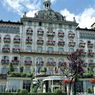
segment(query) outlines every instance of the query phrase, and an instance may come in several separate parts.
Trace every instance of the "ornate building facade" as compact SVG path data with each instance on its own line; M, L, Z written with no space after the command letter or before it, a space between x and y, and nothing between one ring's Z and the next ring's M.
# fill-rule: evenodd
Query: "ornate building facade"
M42 87L43 88L42 92L48 92L49 88L53 93L56 89L61 89L66 90L65 84L59 82L65 79L63 75L65 63L68 63L67 56L67 54L77 50L77 49L81 49L85 52L84 53L83 59L85 64L84 65L85 71L89 72L91 71L94 75L95 73L95 68L94 70L95 64L94 54L95 48L95 32L94 28L90 29L77 28L78 24L78 22L77 24L74 18L74 21L67 21L64 16L63 16L59 13L51 9L51 2L48 0L43 1L44 9L37 12L33 18L28 17L25 15L21 18L20 22L0 21L0 72L0 92L10 91L13 92L17 91L19 89L27 89L29 92L31 87L31 81L33 85L38 83L38 81L44 82L43 83L43 85L40 84L39 89ZM92 83L89 82L89 79L86 79L86 80L82 82L82 88L85 88L80 92L86 92L86 91L89 87L92 88ZM89 84L88 88L84 85L83 84ZM31 75L33 74L33 80L31 76Z

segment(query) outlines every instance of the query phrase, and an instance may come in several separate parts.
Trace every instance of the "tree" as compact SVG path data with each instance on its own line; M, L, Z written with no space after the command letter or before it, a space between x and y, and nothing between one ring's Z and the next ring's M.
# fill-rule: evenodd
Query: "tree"
M82 50L78 50L74 52L72 52L72 53L67 56L69 57L67 57L69 61L67 65L64 73L66 77L70 79L70 88L69 88L71 91L71 86L73 80L74 82L74 94L72 95L76 95L76 83L79 77L83 76L84 71L82 65L83 65L83 61L82 61L81 57L84 52ZM69 95L70 95L70 91L69 90Z
M14 72L14 68L12 63L10 63L10 68L9 72Z

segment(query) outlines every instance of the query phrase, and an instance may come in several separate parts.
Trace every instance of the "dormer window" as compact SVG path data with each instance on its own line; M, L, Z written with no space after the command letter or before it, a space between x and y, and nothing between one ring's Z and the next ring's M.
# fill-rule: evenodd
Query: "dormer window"
M42 26L42 22L39 22L39 26Z

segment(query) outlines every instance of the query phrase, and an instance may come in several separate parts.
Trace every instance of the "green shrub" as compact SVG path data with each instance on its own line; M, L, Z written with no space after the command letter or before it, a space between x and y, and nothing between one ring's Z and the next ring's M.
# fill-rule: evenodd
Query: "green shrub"
M28 91L25 89L21 89L23 90L20 90L21 95L28 95Z

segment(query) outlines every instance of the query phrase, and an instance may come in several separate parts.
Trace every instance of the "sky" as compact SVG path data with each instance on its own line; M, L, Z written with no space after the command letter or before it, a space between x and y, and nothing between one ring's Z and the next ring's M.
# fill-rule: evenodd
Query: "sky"
M79 27L83 28L88 27L86 28L90 28L90 27L95 21L95 0L51 0L52 4L52 6L51 6L53 10L60 12L63 16L66 16L66 20L72 21L73 19L74 16L77 22L78 24L79 22ZM37 12L39 10L44 9L43 5L43 1L45 0L0 0L0 19L6 21L19 21L21 17L22 17L25 12L28 14L25 14L29 17L33 17L36 11Z

